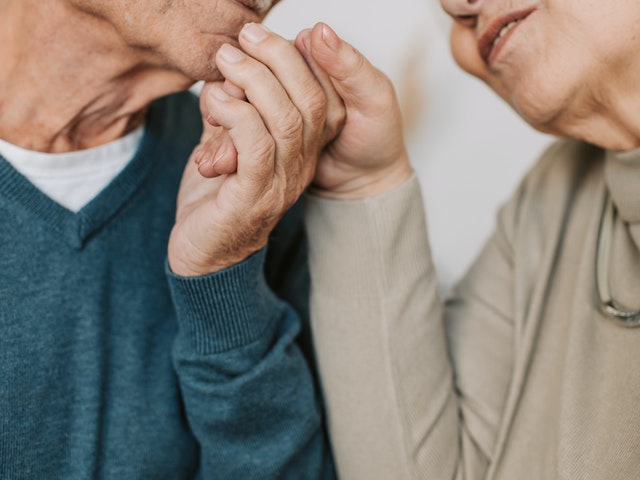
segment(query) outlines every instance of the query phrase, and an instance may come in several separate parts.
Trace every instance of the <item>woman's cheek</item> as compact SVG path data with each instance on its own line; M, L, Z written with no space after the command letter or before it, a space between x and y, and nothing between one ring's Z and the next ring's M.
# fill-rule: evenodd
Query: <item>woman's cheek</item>
M454 22L451 32L450 39L450 47L454 59L462 69L484 81L488 80L489 73L485 64L479 54L477 40L474 30Z

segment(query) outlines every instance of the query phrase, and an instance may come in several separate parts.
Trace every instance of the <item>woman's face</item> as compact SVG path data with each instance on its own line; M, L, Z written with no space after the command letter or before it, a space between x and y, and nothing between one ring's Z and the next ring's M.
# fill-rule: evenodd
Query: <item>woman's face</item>
M451 46L454 57L462 68L486 82L530 123L540 130L563 135L581 116L589 115L604 102L612 85L620 81L629 81L628 75L640 52L640 0L441 0L442 6L456 20L451 35Z

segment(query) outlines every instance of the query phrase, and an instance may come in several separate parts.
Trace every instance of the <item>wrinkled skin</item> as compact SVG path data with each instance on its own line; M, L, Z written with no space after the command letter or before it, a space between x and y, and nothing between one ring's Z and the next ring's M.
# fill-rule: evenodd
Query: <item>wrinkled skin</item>
M640 18L640 4L632 0L608 2L569 0L441 0L444 8L455 20L451 35L451 46L454 57L462 68L486 82L526 120L537 129L558 135L579 138L608 148L622 150L640 146L640 130L635 119L639 97L635 83L640 67L638 56L640 38L636 33ZM522 11L529 13L509 34L489 63L480 55L478 44L483 35L501 18Z

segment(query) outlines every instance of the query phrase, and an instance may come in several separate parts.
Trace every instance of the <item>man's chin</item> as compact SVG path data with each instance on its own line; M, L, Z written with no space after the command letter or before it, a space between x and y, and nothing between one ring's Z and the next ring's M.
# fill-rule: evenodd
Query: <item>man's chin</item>
M206 67L198 69L193 70L185 73L186 77L189 81L191 85L198 83L205 82L215 82L224 80L224 78L220 71L215 67Z

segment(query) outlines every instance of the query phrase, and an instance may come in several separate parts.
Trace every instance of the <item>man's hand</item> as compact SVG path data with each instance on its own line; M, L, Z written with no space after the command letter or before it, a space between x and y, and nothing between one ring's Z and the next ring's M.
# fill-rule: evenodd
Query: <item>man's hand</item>
M258 24L246 24L239 36L241 50L229 45L222 46L215 57L217 65L226 82L207 85L201 95L201 109L206 120L203 140L186 167L178 197L176 222L169 241L168 255L170 267L174 273L185 276L208 274L236 264L266 245L269 234L282 215L297 199L313 178L318 156L328 140L334 137L343 119L344 112L341 105L328 100L326 92L294 45ZM329 105L333 113L327 116Z
M297 42L310 45L311 66L317 73L318 67L328 75L332 84L344 103L346 110L346 122L336 139L327 146L318 163L318 168L313 184L313 193L324 197L350 199L376 195L388 191L406 180L412 173L404 142L400 109L391 82L383 73L376 69L353 47L340 39L327 25L319 23L311 30L305 30L298 35Z

